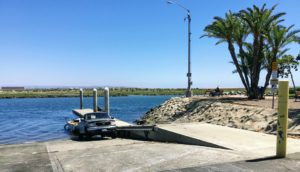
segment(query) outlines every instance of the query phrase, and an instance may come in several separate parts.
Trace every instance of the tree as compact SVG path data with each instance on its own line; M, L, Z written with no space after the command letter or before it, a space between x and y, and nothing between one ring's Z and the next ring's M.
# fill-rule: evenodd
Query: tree
M264 90L266 89L268 85L268 81L269 81L271 76L272 70L271 66L273 61L277 61L277 59L283 58L283 59L287 58L286 53L289 49L285 47L292 42L299 42L299 38L296 34L300 32L300 30L293 30L291 29L295 26L294 25L287 27L280 25L274 26L274 24L271 28L270 32L268 32L267 39L268 43L267 52L269 52L269 56L267 56L267 63L264 68L267 70L266 81L265 79L266 82L264 86ZM283 57L286 56L285 58Z
M298 71L298 67L299 63L292 55L285 55L280 59L278 60L279 68L278 72L279 76L283 78L283 77L288 78L290 74L292 82L294 89L295 95L296 93L296 86L294 80L293 73L292 75L292 70Z
M215 44L226 43L231 56L232 62L235 66L235 72L238 73L241 80L247 92L249 99L255 99L259 98L259 94L258 85L260 77L260 72L263 70L267 70L265 81L263 88L263 94L268 86L272 70L271 66L273 61L285 54L288 49L284 48L291 42L298 40L296 34L300 31L291 31L292 26L287 28L279 24L284 20L282 18L286 13L274 13L276 5L269 9L264 5L260 8L254 5L253 8L247 8L246 10L242 10L237 13L233 13L230 11L225 14L225 18L215 17L213 23L205 27L205 34L201 37L212 37L220 40Z
M233 62L232 62L235 66L236 67L236 71L239 75L244 86L248 93L249 91L249 85L246 81L247 73L243 72L239 64L238 56L235 51L235 47L234 44L236 41L236 39L242 39L241 41L242 43L247 36L248 32L247 30L238 29L238 22L239 24L237 17L229 11L229 12L225 14L225 19L224 19L220 17L214 17L214 22L210 25L208 25L205 29L206 34L201 37L203 37L208 36L206 37L211 37L219 39L219 41L215 44L217 45L221 43L227 42L228 48L229 51ZM241 23L240 28L244 28ZM234 31L236 31L236 35L234 35ZM240 51L242 51L241 48Z

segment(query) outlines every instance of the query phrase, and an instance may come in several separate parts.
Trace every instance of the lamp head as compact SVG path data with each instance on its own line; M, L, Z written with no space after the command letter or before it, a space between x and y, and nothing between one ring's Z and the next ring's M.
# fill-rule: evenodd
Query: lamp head
M166 1L168 5L169 4L174 4L174 2L172 1Z
M300 53L299 53L296 58L296 60L300 60Z

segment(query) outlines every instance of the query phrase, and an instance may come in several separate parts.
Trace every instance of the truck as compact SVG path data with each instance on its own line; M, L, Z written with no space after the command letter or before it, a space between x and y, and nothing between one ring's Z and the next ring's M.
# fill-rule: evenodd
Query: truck
M87 113L81 118L74 119L67 122L65 129L75 135L78 135L81 140L84 137L90 138L96 135L100 135L102 137L108 136L114 139L117 135L116 126L116 122L114 118L110 116L107 112L90 112L92 113Z

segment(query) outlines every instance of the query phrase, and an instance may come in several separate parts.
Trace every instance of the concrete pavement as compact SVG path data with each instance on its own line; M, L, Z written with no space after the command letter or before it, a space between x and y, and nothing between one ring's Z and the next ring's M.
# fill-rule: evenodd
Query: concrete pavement
M241 160L250 158L246 156L230 150L218 149L206 147L180 144L164 143L141 141L122 139L104 139L106 140L82 141L74 141L70 140L60 141L54 141L42 143L23 144L17 145L0 146L0 167L1 171L76 171L154 171L169 170L181 168L185 168L216 163L223 163Z
M156 129L149 134L149 139L165 142L146 141L142 141L126 139L113 139L107 138L82 141L71 140L51 141L42 143L38 143L11 145L0 145L0 171L107 171L164 171L166 170L177 171L259 171L263 170L278 171L290 170L295 171L300 171L300 154L295 152L300 152L300 140L294 139L288 139L288 158L282 159L269 159L261 160L259 159L275 155L276 136L243 130L201 123L171 124L158 125ZM186 144L167 143L172 142L184 143ZM145 136L144 132L136 133ZM252 159L257 159L254 161L248 161Z
M158 125L159 128L168 131L182 135L188 137L199 140L203 142L209 143L230 149L245 152L255 152L255 154L263 156L270 156L275 155L276 145L276 136L268 134L239 129L222 126L209 124L205 123L174 123L170 124L166 124ZM287 151L288 155L296 152L300 152L300 139L296 139L288 138Z
M46 147L45 144L21 144L23 145L18 145L0 146L0 171L5 171L3 172L10 171L43 171L48 172L52 171L52 167L50 162L49 159L48 152Z
M196 167L187 168L171 170L168 171L181 172L210 172L214 171L231 172L288 172L293 171L297 172L300 171L300 153L293 153L295 154L290 154L285 158L281 159L277 159L273 157L262 158L250 160L241 161L225 163L216 164L200 166Z
M99 140L95 139L90 141L74 141L70 140L58 141L52 141L50 142L0 146L0 171L8 172L13 171L28 171L32 172L39 171L56 171L60 172L65 171L142 171L225 171L231 172L240 171L268 171L272 172L283 171L300 171L300 153L290 154L286 159L260 159L255 153L251 154L238 151L190 145L167 143L162 143L147 141L140 141L124 139L109 139Z

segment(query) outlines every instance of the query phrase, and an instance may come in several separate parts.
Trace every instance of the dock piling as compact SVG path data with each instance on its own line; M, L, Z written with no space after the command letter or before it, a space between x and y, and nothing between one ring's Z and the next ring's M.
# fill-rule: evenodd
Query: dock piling
M80 88L80 109L83 109L83 90L84 89Z
M97 112L98 110L98 108L97 103L98 105L97 100L97 90L95 87L93 90L93 108L94 112Z
M104 89L104 95L105 109L105 113L106 111L109 115L109 89L110 88L106 87Z

